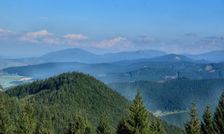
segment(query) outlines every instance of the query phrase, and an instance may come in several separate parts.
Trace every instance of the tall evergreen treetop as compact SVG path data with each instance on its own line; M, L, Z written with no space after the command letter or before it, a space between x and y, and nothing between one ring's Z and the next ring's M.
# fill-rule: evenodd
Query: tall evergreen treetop
M201 128L202 134L215 134L214 126L213 121L212 114L209 106L207 106L203 115L203 122L201 124Z
M165 131L162 125L161 119L155 119L150 126L150 130L152 134L165 134Z
M197 111L195 103L194 105L193 103L190 111L190 121L186 123L185 129L187 134L200 134L201 132L200 133L201 127L200 122L197 116Z
M142 98L139 91L138 91L136 96L134 100L132 105L130 106L128 116L124 122L125 126L126 127L129 134L148 134L149 132L149 114L143 103Z
M223 92L220 98L218 105L214 114L214 126L216 133L221 134L224 132L224 92Z
M97 134L112 134L112 129L111 124L109 120L107 115L103 114L100 120L99 124L97 128Z

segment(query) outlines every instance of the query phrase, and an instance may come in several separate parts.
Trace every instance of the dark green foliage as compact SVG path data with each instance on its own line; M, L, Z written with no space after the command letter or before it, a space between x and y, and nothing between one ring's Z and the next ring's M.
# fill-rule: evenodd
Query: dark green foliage
M162 111L185 111L192 102L193 100L197 105L199 110L198 113L201 117L203 113L203 110L207 104L210 104L212 111L215 107L217 98L223 90L222 89L224 86L224 79L197 80L181 79L177 79L179 80L174 80L163 82L141 81L136 82L118 83L111 84L111 87L121 94L130 99L133 99L137 88L140 88L142 95L143 100L146 105L146 107L152 111L157 111L158 109ZM180 127L184 128L185 124L183 123L187 121L188 113L181 112L176 114L160 117L169 123L174 124Z
M58 76L50 78L46 80L33 82L34 83L19 86L9 90L7 92L10 96L14 96L20 99L25 99L33 105L35 110L34 113L38 121L41 114L45 113L47 120L51 120L56 133L64 133L64 129L67 125L69 120L74 114L79 113L83 113L83 115L87 117L88 120L92 122L95 127L98 125L101 114L106 113L112 120L111 125L115 128L122 116L126 115L126 110L129 104L129 103L126 99L110 89L106 85L92 77L85 75L81 73L66 73Z
M8 110L7 106L8 107L6 103L7 103L6 97L3 95L5 94L0 92L0 134L3 134L10 133L10 123L9 119L10 121L9 115L7 110Z
M96 131L97 131L97 134L112 134L112 129L110 121L108 118L109 117L105 114L104 113L101 117L101 118Z
M93 127L88 121L88 120L79 115L75 115L71 121L70 122L66 131L66 134L93 134L94 132Z
M123 119L119 122L116 133L119 134L129 134L128 130L125 124L125 119Z
M117 130L117 134L165 134L166 132L163 126L163 124L161 120L152 116L145 108L141 97L139 91L138 91L133 103L130 107L128 116L123 119L119 124ZM173 131L169 133L175 134L177 133ZM183 133L179 131L178 134Z
M34 134L54 134L55 133L53 129L52 123L48 120L47 121L46 117L44 117L40 118L40 119L37 123L36 127L35 132Z
M153 121L152 122L150 126L150 129L152 134L165 134L165 132L164 128L160 119L157 119Z
M201 124L201 130L202 134L216 134L214 128L213 120L211 111L209 106L206 106L205 113L204 111L203 118L203 122Z
M128 134L148 134L150 130L149 119L149 114L143 103L142 99L139 92L137 92L137 94L134 100L132 105L130 106L129 110L128 115L124 121L124 127L127 131Z
M187 122L185 128L187 134L200 134L201 132L200 133L201 128L200 126L200 122L197 116L197 110L195 104L192 104L192 106L189 115L190 113L190 121Z
M3 89L3 88L0 84L0 91L4 90Z
M214 127L217 134L223 134L224 130L224 93L222 93L222 94L219 101L218 105L214 114Z
M36 121L35 121L33 113L34 111L33 107L28 103L26 102L25 101L23 105L22 103L22 110L20 114L19 115L17 123L18 122L17 126L18 125L17 133L26 134L33 134L36 126Z
M151 109L155 110L159 109L165 111L180 110L184 110L188 108L188 107L192 102L192 100L196 101L196 102L199 106L202 105L199 109L203 108L208 104L212 103L212 105L216 105L214 100L214 96L219 95L223 90L220 89L220 87L224 87L224 79L195 80L185 79L181 78L183 79L178 79L174 80L157 82L151 81L141 81L122 83L116 83L110 84L110 88L111 87L126 97L130 99L134 98L135 94L137 88L140 88L142 95L143 100L145 104L151 104L150 110ZM203 102L199 101L203 99ZM187 98L188 99L183 99L183 98ZM198 103L200 102L201 104Z
M116 127L120 119L126 115L127 115L128 107L130 106L130 102L106 86L106 85L92 77L79 73L66 73L58 76L24 85L18 86L8 90L4 96L9 100L7 100L9 107L8 111L12 126L12 130L14 134L18 133L55 134L73 133L75 132L96 133L96 129L100 130L104 133L115 133ZM142 102L141 97L137 95L133 105L130 107L130 111L125 121L125 126L127 126L127 122L135 121L135 120L139 121L136 125L140 132L145 133L147 127L147 131L149 127L148 122L155 117L147 111ZM168 134L178 134L182 133L181 129L165 124L165 129ZM109 119L111 119L110 123L102 121L100 118L105 112ZM134 119L133 115L140 118ZM78 113L82 113L80 117Z
M34 118L33 114L33 110L32 106L28 103L23 101L19 102L15 99L10 97L4 93L0 93L0 121L1 119L0 126L0 133L3 134L33 134L35 127L36 121Z

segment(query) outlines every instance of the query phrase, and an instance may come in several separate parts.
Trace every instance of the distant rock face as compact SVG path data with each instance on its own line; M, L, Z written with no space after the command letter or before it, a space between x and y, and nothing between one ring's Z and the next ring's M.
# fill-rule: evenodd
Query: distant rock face
M182 59L178 56L176 56L175 58L176 60L180 60Z
M207 65L205 68L206 71L211 71L213 68L213 66L211 65Z
M213 73L211 72L215 72L215 70L213 66L213 65L210 64L205 66L205 71Z

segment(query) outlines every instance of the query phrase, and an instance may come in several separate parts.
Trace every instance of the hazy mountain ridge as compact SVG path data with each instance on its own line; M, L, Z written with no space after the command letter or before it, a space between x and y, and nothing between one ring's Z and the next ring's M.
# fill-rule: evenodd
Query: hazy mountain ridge
M108 62L106 63L113 62L124 60L131 60L145 58L149 58L165 55L165 53L160 51L152 50L143 50L124 52L111 53L101 54L95 54L85 50L77 48L70 48L72 49L68 49L52 52L30 60L36 60L40 62L40 63L53 62L73 62L92 63L101 63Z
M150 61L150 59L141 59L139 60L127 61L111 63L88 64L73 62L47 63L38 65L33 65L18 67L14 67L3 69L3 71L12 74L16 74L29 77L36 79L41 79L56 75L64 72L77 71L86 73L90 74L103 81L107 83L116 82L138 81L141 80L159 81L164 80L175 79L179 77L185 77L191 79L205 79L224 78L224 63L216 63L212 64L204 63L196 63L181 61L175 62L171 62L167 61L167 62L159 60L158 62L153 59L155 61Z
M190 58L197 60L204 60L208 62L216 62L216 63L220 62L224 62L224 50L219 50L221 51L213 51L201 54L195 55L189 55Z
M224 51L213 51L211 52L198 55L174 54L168 54L164 52L155 50L142 50L122 52L112 53L99 54L95 54L85 50L77 48L69 48L71 49L66 49L48 53L39 57L35 57L16 59L17 58L12 59L8 59L3 57L1 58L0 59L2 65L0 65L0 69L3 68L10 67L18 65L33 65L46 63L53 62L77 62L94 64L97 63L102 63L123 62L129 62L137 61L135 62L144 61L150 61L171 62L179 62L183 61L187 62L204 63L211 63L224 62ZM5 62L7 61L8 63Z

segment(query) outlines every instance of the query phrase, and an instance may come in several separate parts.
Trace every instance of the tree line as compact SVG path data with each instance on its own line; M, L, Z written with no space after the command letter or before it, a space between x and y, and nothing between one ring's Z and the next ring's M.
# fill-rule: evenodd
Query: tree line
M189 113L190 117L189 121L187 122L185 126L185 130L187 134L224 134L224 93L222 93L217 106L214 113L211 112L211 110L210 106L206 106L204 113L202 117L202 121L198 118L196 105L194 104L193 103Z
M68 134L111 134L115 132L118 134L164 134L165 132L161 120L157 118L151 119L148 111L145 107L139 92L138 92L133 102L130 106L126 117L123 118L118 125L117 130L112 130L114 129L111 125L110 120L105 113L101 116L100 121L96 127L93 126L88 119L81 115L76 113L68 122L65 128L65 133ZM0 95L0 134L54 134L55 132L51 122L44 117L45 115L40 116L38 121L35 119L34 112L32 105L24 100L18 106L16 102L9 100L10 97L1 92ZM11 107L11 110L8 110L7 106L12 106L12 105L16 107ZM13 119L8 116L15 116ZM15 112L14 113L9 112Z

